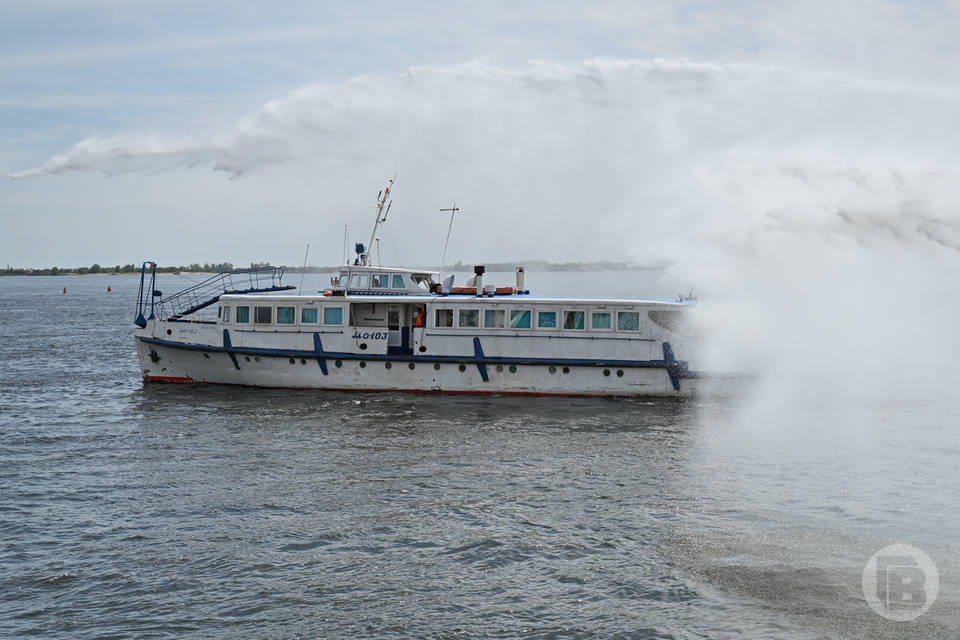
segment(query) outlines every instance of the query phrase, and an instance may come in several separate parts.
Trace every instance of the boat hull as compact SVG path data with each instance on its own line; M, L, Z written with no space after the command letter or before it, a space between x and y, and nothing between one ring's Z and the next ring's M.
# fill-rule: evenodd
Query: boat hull
M494 358L483 361L468 358L347 354L316 354L308 352L216 347L199 344L182 344L138 335L135 339L143 380L147 382L227 384L271 388L288 388L368 392L383 392L615 397L675 397L689 394L694 389L689 379L677 380L676 372L656 363L548 361Z

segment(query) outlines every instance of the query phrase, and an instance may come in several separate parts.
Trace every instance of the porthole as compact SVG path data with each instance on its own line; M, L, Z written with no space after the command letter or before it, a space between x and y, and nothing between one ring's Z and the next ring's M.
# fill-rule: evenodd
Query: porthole
M366 366L366 365L365 361L360 361L359 363L359 367L361 368L365 368Z
M416 364L411 362L411 363L408 364L408 367L410 370L414 370L416 365L414 365Z
M342 366L342 361L338 359L334 363L337 368L341 368Z
M392 363L388 361L389 362L385 362L385 368L387 369L391 369L392 367Z
M603 374L605 376L610 376L611 373L609 369L604 369Z
M296 362L295 358L289 358L289 363L292 364L296 364Z
M556 368L556 367L551 365L549 368L549 372L552 374L555 374L557 369Z
M367 343L361 343L358 347L362 350L366 350L367 348Z
M302 365L306 365L306 360L302 358L301 359L300 361Z
M439 363L436 363L433 365L435 370L440 370L441 366Z
M254 356L254 360L258 362L260 361L260 357L258 356Z
M563 371L564 374L569 374L570 370L569 367L564 366L562 371Z
M172 335L172 331L171 329L167 329L167 332L166 330L167 335Z
M250 362L250 360L251 360L249 356L245 356L245 360L248 362Z
M459 371L463 372L466 370L466 366L464 364L460 364L459 367Z
M624 373L625 372L621 369L618 369L617 372L617 376L619 377L623 377Z
M497 365L496 368L497 372L502 372L503 370L503 365Z
M210 355L206 353L203 354L205 359L210 359Z
M517 369L516 365L510 365L509 370L512 373L516 373Z
M423 353L424 352L428 349L424 346L420 346L419 348L419 352Z

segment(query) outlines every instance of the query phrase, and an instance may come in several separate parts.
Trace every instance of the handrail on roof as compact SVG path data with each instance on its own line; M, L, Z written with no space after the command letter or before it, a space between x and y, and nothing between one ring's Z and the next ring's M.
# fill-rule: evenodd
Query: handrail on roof
M282 278L286 268L269 266L246 269L236 269L219 273L176 293L161 298L162 292L155 290L156 264L152 262L145 262L141 274L140 296L138 296L137 325L146 327L146 320L143 316L144 311L150 310L150 318L155 317L155 309L159 309L160 318L175 319L191 314L216 303L225 294L261 293L296 289L291 285L282 285ZM145 285L149 275L149 285Z

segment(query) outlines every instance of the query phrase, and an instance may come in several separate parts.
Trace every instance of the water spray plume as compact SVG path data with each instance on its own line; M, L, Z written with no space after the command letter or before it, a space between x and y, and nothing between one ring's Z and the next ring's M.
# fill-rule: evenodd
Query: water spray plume
M569 66L538 62L517 70L481 65L412 68L397 76L355 78L339 85L308 85L268 104L220 139L127 135L84 141L18 178L86 169L108 173L209 168L238 178L275 163L313 163L326 167L361 166L389 157L391 166L414 167L417 179L476 197L475 208L489 213L479 225L512 232L487 242L490 247L518 253L522 238L536 237L554 260L565 260L589 243L614 247L640 262L668 261L678 285L703 293L695 321L709 340L700 368L755 370L771 382L765 393L786 398L945 392L960 382L956 366L957 268L960 264L960 177L951 132L960 129L960 93L950 87L910 85L844 75L776 67L677 60L593 60ZM484 235L476 233L477 251L483 249Z

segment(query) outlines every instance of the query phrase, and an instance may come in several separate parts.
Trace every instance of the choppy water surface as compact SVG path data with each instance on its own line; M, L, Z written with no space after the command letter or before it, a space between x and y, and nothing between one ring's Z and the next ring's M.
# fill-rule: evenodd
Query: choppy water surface
M844 409L810 398L812 420L795 421L747 411L744 389L682 402L365 395L191 386L142 386L130 336L136 280L122 277L0 278L0 635L52 637L321 637L956 638L958 624L958 408L949 397L922 403L896 398ZM896 540L921 547L938 565L942 585L931 611L910 623L888 622L867 608L859 585L864 564L875 551ZM556 274L530 274L560 294L568 284ZM187 282L168 277L162 286L174 290ZM580 283L594 281L596 274L577 274ZM632 286L608 294L643 292Z

